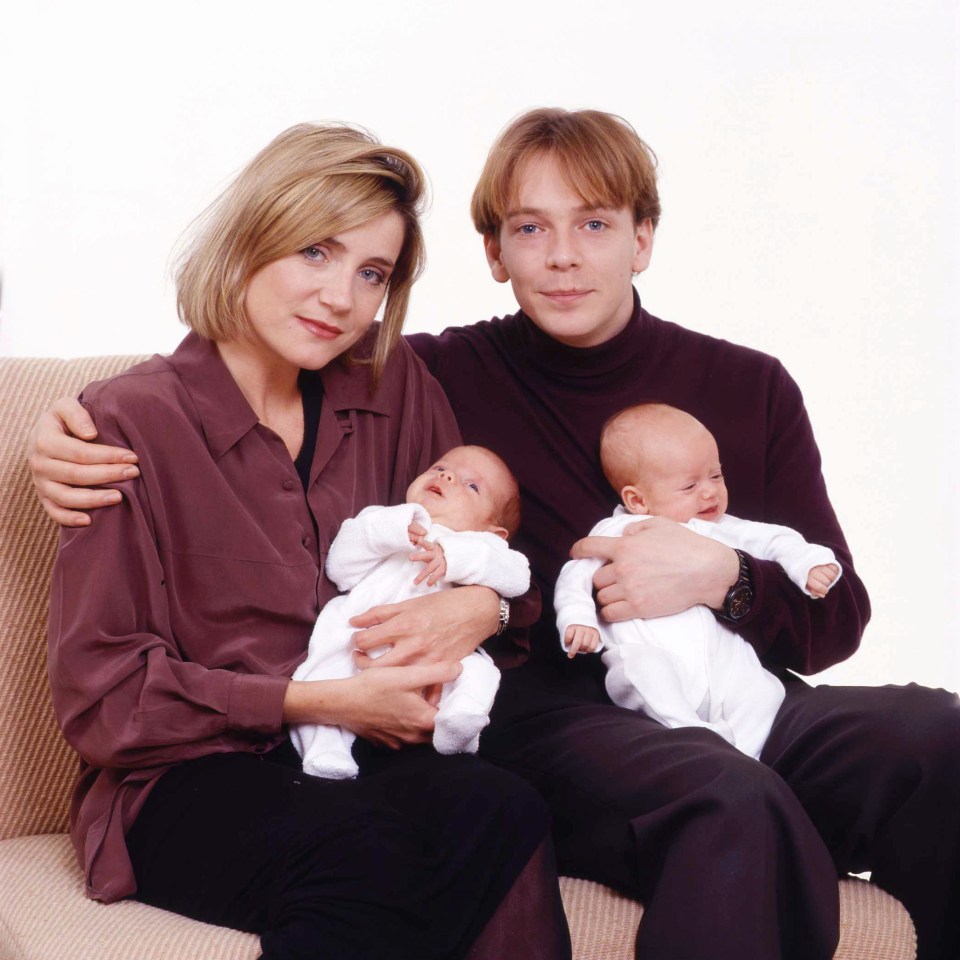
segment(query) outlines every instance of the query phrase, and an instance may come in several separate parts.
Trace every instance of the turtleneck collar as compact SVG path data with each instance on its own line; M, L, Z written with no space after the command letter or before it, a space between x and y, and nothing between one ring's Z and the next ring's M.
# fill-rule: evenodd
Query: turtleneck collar
M526 353L530 364L553 377L580 379L597 379L614 373L626 365L636 362L649 347L653 329L649 315L642 309L638 295L635 290L633 312L625 327L611 339L593 347L575 347L563 344L542 331L521 311L516 315L520 346Z

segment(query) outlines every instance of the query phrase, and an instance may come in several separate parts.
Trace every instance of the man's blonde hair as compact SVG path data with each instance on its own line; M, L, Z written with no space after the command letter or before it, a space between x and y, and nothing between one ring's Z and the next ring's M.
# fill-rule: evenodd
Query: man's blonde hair
M382 320L371 355L354 360L371 364L376 381L400 336L412 285L422 271L425 252L419 220L425 200L425 178L417 162L406 152L383 145L367 131L341 123L298 124L283 132L256 155L221 196L198 219L196 237L180 261L176 272L178 312L182 321L201 336L216 341L233 340L250 332L244 301L248 282L264 266L323 240L366 223L392 210L402 215L405 228L404 243L389 282Z
M661 212L656 180L657 157L628 122L619 116L595 110L568 111L560 108L541 108L526 112L513 120L500 134L492 147L472 197L471 212L476 230L485 236L496 236L508 211L516 204L519 176L526 161L537 156L548 156L557 162L567 185L589 205L614 209L627 208L633 213L635 224L648 219L656 229Z

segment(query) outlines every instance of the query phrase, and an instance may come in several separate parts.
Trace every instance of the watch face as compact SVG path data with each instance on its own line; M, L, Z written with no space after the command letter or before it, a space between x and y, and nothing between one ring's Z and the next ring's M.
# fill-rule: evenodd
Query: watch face
M751 607L753 599L753 594L752 590L749 586L744 584L733 589L728 596L726 606L726 612L728 617L733 620L738 620L743 618L749 611Z

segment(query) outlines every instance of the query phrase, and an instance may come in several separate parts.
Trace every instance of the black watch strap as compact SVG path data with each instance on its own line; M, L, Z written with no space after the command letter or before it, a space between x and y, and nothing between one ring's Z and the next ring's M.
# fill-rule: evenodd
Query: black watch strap
M734 624L742 620L751 610L754 600L754 592L752 576L746 554L740 550L735 550L739 560L739 572L737 580L729 589L725 597L722 610L716 614L723 621Z

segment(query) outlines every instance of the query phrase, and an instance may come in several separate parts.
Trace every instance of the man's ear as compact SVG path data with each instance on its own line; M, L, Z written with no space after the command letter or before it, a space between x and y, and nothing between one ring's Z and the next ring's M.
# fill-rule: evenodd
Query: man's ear
M634 274L638 274L646 270L650 263L654 238L654 230L651 218L646 218L635 225L635 249L632 268Z
M487 260L493 277L497 282L504 283L509 282L510 277L501 259L501 250L497 233L484 236L484 247Z
M635 485L627 485L621 491L621 499L626 510L630 513L635 515L648 514L646 498L643 493Z

